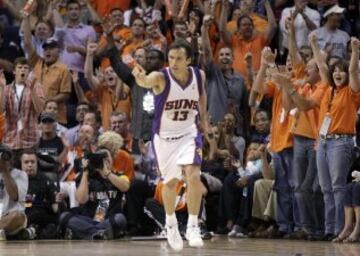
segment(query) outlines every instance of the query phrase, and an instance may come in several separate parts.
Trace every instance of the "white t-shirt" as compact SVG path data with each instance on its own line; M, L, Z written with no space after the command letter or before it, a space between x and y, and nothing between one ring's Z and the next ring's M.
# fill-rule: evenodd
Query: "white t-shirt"
M17 169L13 169L11 172L11 176L15 182L18 190L18 201L15 201L11 200L5 186L3 178L3 174L4 173L0 172L0 201L2 201L2 211L1 216L3 216L9 213L9 212L18 211L24 211L25 209L25 198L27 193L28 187L28 178L27 174L23 171Z
M17 97L17 99L21 99L22 94L25 87L23 84L15 84L16 93Z
M350 36L344 31L337 29L333 31L328 30L325 26L319 28L315 31L320 49L324 49L327 45L332 45L332 50L330 55L333 56L337 56L341 58L345 58L347 50L347 44L350 40Z
M308 37L308 36L311 31L309 30L303 17L301 14L297 14L297 15L294 22L295 30L295 34L297 45L299 48L303 46L309 46ZM293 7L286 8L282 11L280 23L280 27L282 34L282 46L286 48L287 50L288 46L288 32L286 28L285 27L285 21L290 15L290 13L294 13L295 11L295 6ZM306 6L304 10L305 15L315 24L317 28L321 25L320 24L321 17L318 11L312 9Z

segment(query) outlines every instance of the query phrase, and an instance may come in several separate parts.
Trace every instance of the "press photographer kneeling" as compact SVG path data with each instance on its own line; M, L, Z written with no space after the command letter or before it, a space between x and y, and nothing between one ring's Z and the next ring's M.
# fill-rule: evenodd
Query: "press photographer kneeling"
M113 161L110 151L105 148L99 148L93 153L86 153L84 158L81 160L82 164L81 172L76 181L77 185L76 198L80 205L79 209L76 213L72 212L63 213L60 217L60 225L65 235L65 239L111 239L120 237L126 228L126 221L125 217L122 213L123 203L123 195L129 188L130 184L127 176L115 174L112 169ZM114 132L106 132L101 136L112 136Z
M22 171L13 167L13 155L11 149L3 145L0 145L0 199L2 206L0 217L0 240L6 240L6 235L16 235L21 230L25 228L27 224L27 219L25 213L24 214L25 209L24 205L26 193L28 188L28 178L25 172Z

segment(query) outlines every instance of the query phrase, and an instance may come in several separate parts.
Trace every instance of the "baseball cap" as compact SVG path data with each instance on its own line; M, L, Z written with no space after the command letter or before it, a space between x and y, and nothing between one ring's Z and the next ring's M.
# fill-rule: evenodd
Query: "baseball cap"
M55 122L56 120L55 116L51 113L45 112L43 112L40 117L40 122L50 121L51 122Z
M47 39L46 39L42 46L44 48L49 47L53 48L55 47L59 47L58 40L56 38L52 37L51 37Z
M335 5L326 11L323 16L325 18L329 15L334 13L337 14L342 14L344 12L345 8L343 8L336 4L337 5Z

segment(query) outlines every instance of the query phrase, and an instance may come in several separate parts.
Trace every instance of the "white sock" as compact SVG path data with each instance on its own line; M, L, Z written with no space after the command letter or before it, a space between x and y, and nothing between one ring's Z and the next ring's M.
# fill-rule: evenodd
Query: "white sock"
M187 226L198 226L198 216L196 215L189 214Z
M173 226L177 225L177 219L175 214L174 213L170 215L166 214L166 224L170 226Z

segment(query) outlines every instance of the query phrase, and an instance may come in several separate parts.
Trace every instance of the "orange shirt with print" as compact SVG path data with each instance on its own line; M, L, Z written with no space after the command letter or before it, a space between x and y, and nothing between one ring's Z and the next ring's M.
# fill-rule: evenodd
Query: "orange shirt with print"
M185 191L181 191L185 184L185 182L183 181L179 181L176 187L176 193L179 197L180 192L182 192L182 195L180 200L176 206L175 212L176 211L185 211L187 207L186 204L186 198L185 193L186 195L186 188ZM163 185L164 187L163 181L161 181L157 184L154 197L162 206L163 204L162 193Z
M90 2L93 7L96 11L101 17L104 17L109 14L112 9L118 8L122 10L123 12L129 9L131 1L132 0L90 0Z
M319 129L320 129L324 119L328 112L331 119L330 127L327 134L348 134L355 135L355 126L356 122L357 112L360 106L360 92L356 93L352 91L351 87L348 85L340 88L336 88L334 92L334 96L329 107L331 96L332 87L328 85L324 97L321 102L320 109L319 125Z
M246 41L236 32L231 39L231 45L233 49L234 59L233 68L241 74L248 81L248 74L246 64L244 59L245 55L249 52L253 55L253 68L256 73L260 67L261 53L262 49L266 46L267 40L265 34L256 33L250 41Z
M251 13L250 16L250 17L252 20L253 21L255 30L261 33L265 32L268 26L268 23L266 19L262 17L255 13ZM232 34L236 32L237 30L237 20L232 20L227 23L227 30Z
M321 101L324 96L327 87L321 85L321 82L319 82L313 86L307 84L303 87L301 87L297 90L299 94L307 98L312 100L313 102L317 103L316 107L307 111L299 111L297 117L293 119L294 121L293 134L297 135L316 140L318 136L317 135L319 118L320 106Z
M124 150L119 150L119 151L113 161L113 172L117 174L120 173L125 175L129 178L130 182L134 177L134 161L131 155Z
M273 98L272 111L273 115L271 125L271 150L276 153L293 146L293 138L291 132L292 122L292 118L288 112L284 110L282 102L282 91L277 88L273 82L267 82L267 95Z
M1 113L0 116L0 142L2 142L4 136L5 122L5 113Z

